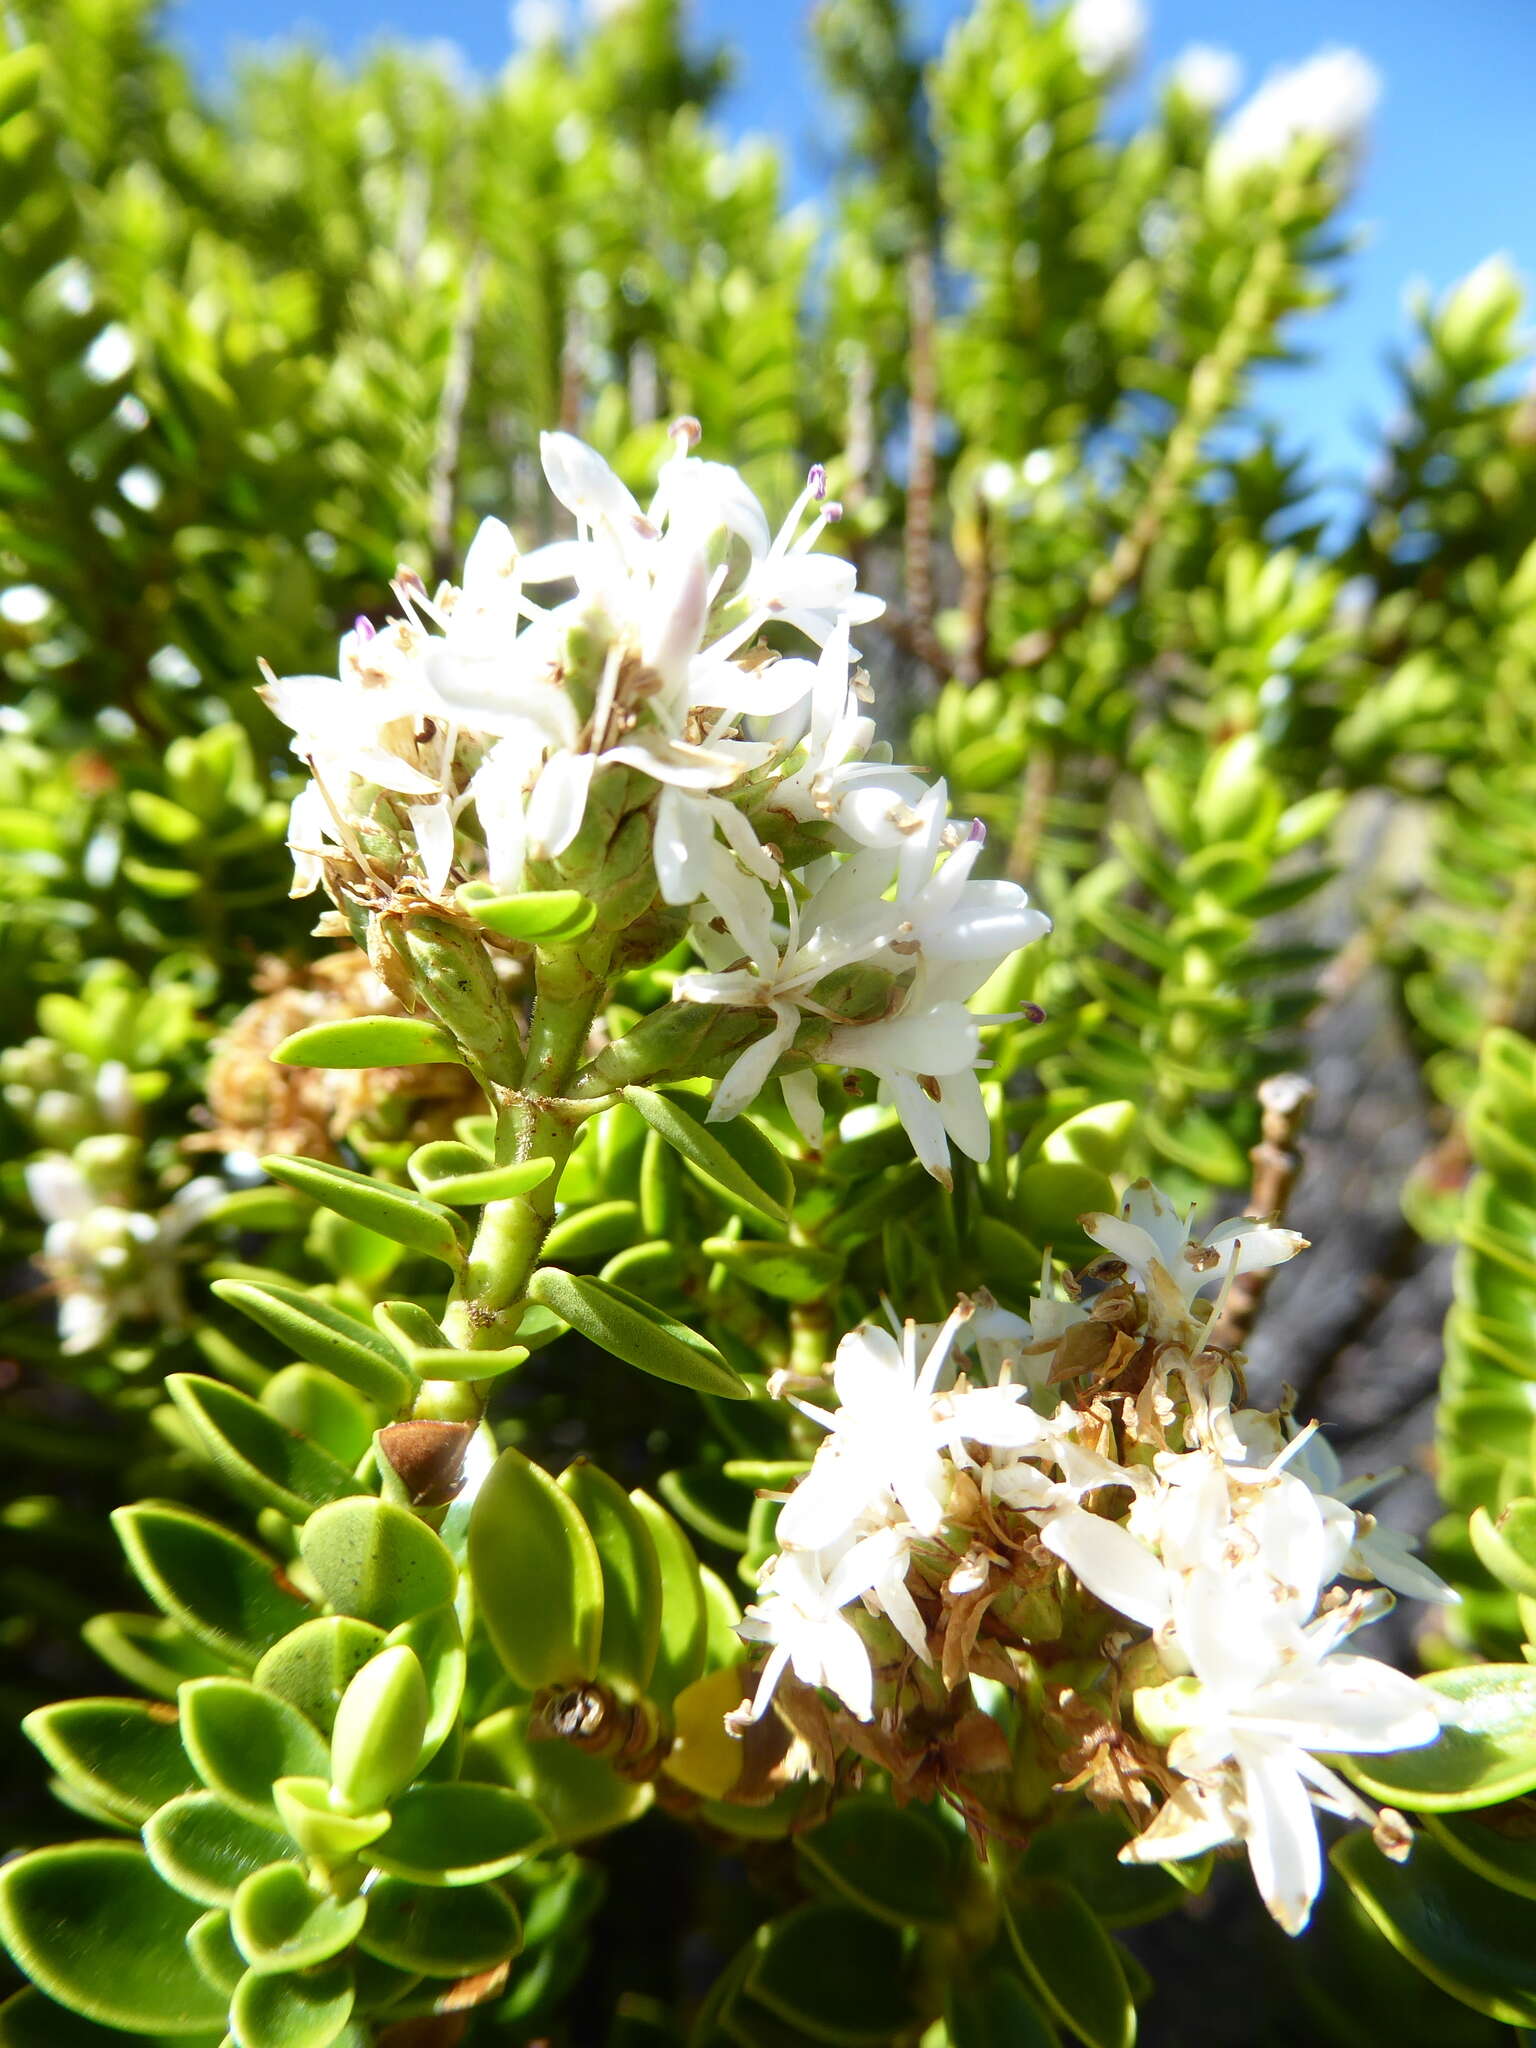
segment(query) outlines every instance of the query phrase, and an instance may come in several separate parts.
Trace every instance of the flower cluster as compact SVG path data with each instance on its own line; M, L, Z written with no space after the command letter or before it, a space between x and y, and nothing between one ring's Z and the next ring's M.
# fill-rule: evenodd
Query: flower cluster
M1390 1666L1340 1648L1353 1631L1391 1607L1391 1591L1450 1597L1406 1545L1345 1503L1331 1454L1285 1416L1235 1405L1233 1358L1209 1341L1220 1306L1204 1290L1288 1259L1305 1246L1293 1232L1238 1218L1201 1235L1144 1181L1128 1191L1120 1214L1084 1217L1084 1229L1108 1253L1060 1300L1042 1288L1027 1318L964 1301L940 1330L859 1328L842 1340L831 1373L836 1409L796 1401L826 1435L779 1514L778 1545L741 1633L770 1652L736 1727L761 1718L775 1692L793 1717L796 1681L837 1695L842 1739L898 1771L906 1708L931 1727L935 1702L975 1677L998 1682L1056 1716L1077 1783L1103 1804L1122 1804L1139 1831L1122 1852L1128 1862L1174 1861L1240 1840L1271 1913L1291 1933L1305 1925L1322 1876L1314 1808L1370 1822L1389 1853L1407 1849L1402 1822L1369 1808L1322 1757L1393 1750L1432 1741L1440 1725L1429 1694ZM1071 1684L1052 1687L1044 1645L1074 1647ZM1083 1682L1083 1646L1097 1659L1098 1685Z
M853 565L816 547L838 514L818 465L777 532L736 470L695 457L696 422L675 426L654 497L644 509L598 454L566 433L542 437L544 471L553 495L575 518L577 534L522 554L502 521L486 520L469 551L462 587L428 592L404 573L395 586L404 615L377 631L363 620L342 640L339 678L269 678L265 700L290 729L312 778L293 806L290 837L300 895L323 883L342 908L413 905L451 910L466 880L504 892L577 885L599 902L632 899L633 861L626 841L625 892L603 861L610 821L648 817L651 891L668 945L686 924L700 968L677 979L676 1000L760 1012L766 1029L725 1075L711 1114L728 1118L751 1100L793 1051L801 1064L782 1073L791 1110L809 1137L820 1128L812 1058L873 1073L931 1172L947 1180L950 1142L977 1159L988 1149L977 1074L982 1023L965 1004L1007 957L1049 928L1016 884L973 880L981 828L951 823L943 783L931 788L878 744L852 634L884 608L859 590Z
M106 1341L120 1321L150 1317L175 1326L186 1319L179 1272L181 1243L229 1190L217 1176L200 1176L181 1187L166 1206L154 1214L132 1206L131 1174L122 1169L138 1158L134 1141L105 1136L85 1139L71 1155L46 1152L25 1166L26 1187L33 1207L46 1226L40 1262L57 1297L60 1349L67 1355L83 1354Z
M1214 140L1210 162L1212 175L1220 184L1236 181L1252 170L1278 167L1301 140L1311 140L1348 158L1360 151L1380 94L1380 78L1371 63L1355 49L1327 49L1293 68L1277 70L1231 115Z

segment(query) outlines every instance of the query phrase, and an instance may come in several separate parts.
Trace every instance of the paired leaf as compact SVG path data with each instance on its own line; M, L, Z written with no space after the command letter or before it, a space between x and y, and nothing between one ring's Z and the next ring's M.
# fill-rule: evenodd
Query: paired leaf
M780 1221L786 1220L794 1198L794 1182L788 1163L772 1144L744 1118L728 1127L733 1135L727 1141L706 1125L691 1104L648 1088L633 1086L623 1089L624 1097L661 1139L709 1181L754 1209Z
M200 1642L247 1667L310 1614L310 1608L286 1578L276 1560L212 1522L166 1503L143 1502L113 1511L112 1520L135 1576L158 1607Z
M519 1952L522 1932L516 1911L504 1892L491 1882L448 1889L419 1885L395 1876L383 1876L368 1894L366 1923L358 1939L365 1952L406 1971L432 1977L458 1978L487 1970Z
M1132 2048L1136 2033L1135 2011L1120 1953L1075 1889L1055 1879L1031 1878L1016 1882L1005 1915L1008 1934L1023 1972L1047 2009L1089 2048Z
M811 1904L799 1908L761 1930L745 1980L751 1997L811 2040L851 2044L882 2043L912 2027L918 2016L909 1990L907 1957L897 1929L852 1908L838 1904Z
M234 1810L212 1792L198 1790L166 1802L146 1824L142 1833L146 1850L160 1877L188 1898L205 1907L227 1908L246 1879L257 1871L292 1854L292 1844L286 1834Z
M396 1876L430 1887L459 1887L498 1878L551 1842L552 1832L542 1813L526 1799L500 1785L455 1782L417 1786L395 1802L390 1829L373 1850L371 1860L380 1868Z
M874 1795L863 1795L839 1804L824 1824L797 1839L796 1849L801 1862L815 1875L864 1911L899 1925L947 1926L953 1924L960 1891L956 1859L944 1834L915 1808L903 1810Z
M527 1689L593 1679L596 1674L603 1630L604 1578L596 1546L579 1509L548 1473L514 1449L504 1451L480 1489L471 1515L468 1544L469 1566L486 1629L505 1667Z
M141 1824L165 1802L190 1789L196 1781L183 1749L176 1711L164 1704L106 1698L65 1701L35 1710L24 1718L20 1727L61 1777L128 1823Z
M271 1827L278 1823L271 1786L279 1776L325 1774L330 1763L325 1743L300 1710L277 1696L239 1679L209 1678L188 1684L181 1694L182 1736L186 1751L204 1784L240 1814Z
M223 1280L213 1282L212 1291L218 1298L235 1306L288 1346L301 1358L334 1374L391 1416L405 1406L415 1393L415 1382L392 1346L364 1323L314 1296L279 1284Z
M726 1398L749 1399L749 1389L709 1341L621 1288L595 1277L573 1275L551 1266L536 1271L528 1287L530 1296L611 1354L661 1379Z
M455 1040L441 1026L425 1020L374 1016L313 1024L285 1037L269 1055L275 1062L289 1066L340 1069L386 1068L426 1064L463 1064L463 1055Z
M312 1886L300 1862L276 1862L253 1874L242 1884L231 1908L231 1930L237 1946L253 1970L263 1974L309 1969L339 1954L356 1938L366 1917L366 1902L360 1898L345 1900Z
M1435 1696L1445 1721L1439 1739L1418 1749L1342 1759L1348 1774L1374 1798L1411 1811L1449 1812L1486 1806L1536 1790L1536 1668L1525 1664L1479 1666L1431 1674L1418 1682Z
M239 1496L259 1506L272 1506L295 1521L303 1521L314 1507L365 1491L349 1469L318 1445L286 1428L263 1404L215 1380L192 1374L171 1374L165 1386L219 1472Z
M253 1674L256 1685L295 1706L324 1736L329 1737L339 1703L356 1672L385 1645L385 1633L372 1624L347 1615L318 1616L295 1629L261 1659Z
M707 1609L698 1560L687 1537L666 1508L638 1489L629 1495L632 1505L649 1530L658 1562L661 1594L657 1649L647 1690L650 1697L664 1706L702 1675L705 1667L707 1640Z
M336 1611L390 1629L429 1609L452 1601L457 1587L457 1573L451 1554L431 1529L404 1509L377 1499L337 1502L312 1514L300 1534L300 1551L326 1602Z
M347 1220L418 1253L438 1260L457 1272L463 1264L463 1254L452 1211L423 1196L343 1168L310 1160L273 1156L262 1160L263 1171Z
M644 1695L656 1662L660 1635L662 1596L661 1567L648 1525L620 1484L584 1459L569 1466L556 1483L575 1504L593 1539L602 1575L601 1634L596 1673L631 1696Z

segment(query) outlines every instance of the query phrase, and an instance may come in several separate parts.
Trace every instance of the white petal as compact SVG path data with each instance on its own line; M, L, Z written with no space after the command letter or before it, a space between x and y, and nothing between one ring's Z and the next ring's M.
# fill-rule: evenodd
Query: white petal
M540 454L547 481L554 495L586 525L605 524L620 531L635 530L645 523L638 504L607 463L596 451L573 435L563 432L546 432L540 434Z
M562 752L552 755L543 766L527 805L526 818L530 852L538 859L557 859L569 846L580 828L597 759L593 755Z
M799 1013L792 1005L775 1003L771 1008L776 1021L773 1028L738 1056L716 1087L706 1120L712 1122L729 1120L752 1102L766 1084L777 1061L791 1047L798 1025Z
M1169 1610L1168 1578L1164 1568L1150 1550L1120 1525L1075 1507L1054 1512L1041 1530L1041 1541L1065 1562L1091 1593L1126 1617L1154 1630L1167 1618Z
M410 805L407 809L428 889L435 897L443 894L453 862L455 837L451 811L446 800L433 803Z
M1246 1814L1245 1837L1256 1884L1273 1917L1288 1934L1297 1935L1306 1925L1321 1882L1321 1856L1316 1824L1307 1788L1292 1762L1260 1745L1244 1744L1237 1757L1242 1773Z
M797 1130L808 1146L820 1148L825 1132L825 1117L820 1100L816 1074L813 1068L805 1068L781 1077L780 1085L785 1102Z

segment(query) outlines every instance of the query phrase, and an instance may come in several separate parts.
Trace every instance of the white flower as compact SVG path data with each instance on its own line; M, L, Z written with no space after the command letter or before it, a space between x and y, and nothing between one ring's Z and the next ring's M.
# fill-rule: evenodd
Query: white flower
M745 1641L771 1644L771 1653L759 1677L752 1706L736 1723L760 1720L786 1667L804 1684L831 1689L857 1718L867 1721L873 1717L873 1671L867 1646L842 1610L868 1588L886 1565L883 1545L869 1552L856 1545L827 1574L815 1553L781 1550L763 1571L765 1596L751 1603L737 1631Z
M46 1226L40 1260L49 1277L57 1301L60 1350L71 1357L98 1347L123 1318L154 1316L172 1324L182 1320L182 1300L174 1262L175 1249L227 1191L216 1176L202 1176L184 1185L157 1215L105 1199L75 1161L62 1154L49 1154L28 1163L24 1170L29 1199Z
M1374 1516L1356 1511L1352 1504L1391 1482L1396 1473L1344 1482L1339 1459L1320 1431L1313 1430L1287 1466L1327 1504L1347 1516L1351 1544L1340 1569L1351 1578L1376 1581L1399 1595L1441 1603L1456 1603L1461 1596L1416 1555L1411 1541L1403 1532L1379 1523Z
M1299 141L1309 138L1347 156L1361 147L1380 94L1380 77L1365 57L1351 48L1327 49L1296 67L1274 72L1250 99L1230 117L1215 139L1209 161L1210 174L1219 183L1230 183L1254 169L1279 167Z
M948 1001L916 1013L906 1008L875 1023L840 1027L832 1033L823 1051L825 1059L874 1073L880 1082L880 1097L894 1105L920 1161L942 1186L951 1187L950 1142L978 1163L990 1156L991 1134L977 1071L980 1055L980 1023L960 1002Z
M1321 1881L1321 1860L1313 1806L1374 1823L1377 1815L1319 1758L1329 1754L1377 1753L1422 1745L1437 1738L1441 1722L1429 1695L1410 1678L1371 1658L1333 1652L1338 1630L1329 1617L1302 1630L1267 1606L1248 1570L1191 1572L1179 1588L1176 1625L1197 1684L1180 1688L1178 1711L1184 1725L1168 1748L1171 1767L1205 1788L1210 1826L1220 1811L1229 1834L1244 1840L1259 1891L1277 1922L1292 1935L1305 1927ZM1155 1842L1128 1844L1127 1861L1199 1853L1191 1835L1181 1847Z
M1243 67L1240 59L1231 51L1215 46L1197 43L1189 46L1177 57L1172 68L1171 81L1174 90L1201 112L1216 113L1234 98L1242 83Z
M1067 14L1067 31L1085 71L1095 75L1117 75L1135 65L1145 40L1148 22L1142 0L1074 0Z
M1149 1300L1149 1328L1154 1338L1188 1344L1200 1333L1189 1307L1202 1288L1236 1275L1271 1268L1298 1254L1308 1243L1298 1233L1248 1218L1231 1218L1198 1237L1191 1237L1192 1215L1180 1216L1165 1197L1145 1179L1132 1185L1124 1198L1119 1217L1097 1212L1079 1219L1088 1235L1126 1265Z

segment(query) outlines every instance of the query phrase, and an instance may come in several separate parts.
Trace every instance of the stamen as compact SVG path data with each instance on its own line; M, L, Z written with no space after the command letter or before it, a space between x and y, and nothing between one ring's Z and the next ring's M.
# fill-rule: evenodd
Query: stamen
M672 420L667 430L668 438L675 442L681 442L686 450L698 445L702 437L702 427L700 422L695 416L683 415Z
M807 490L815 500L820 501L825 498L827 486L827 478L825 466L819 462L812 464L808 472Z
M376 629L368 618L359 614L354 621L353 630L359 640L365 643L376 637Z

